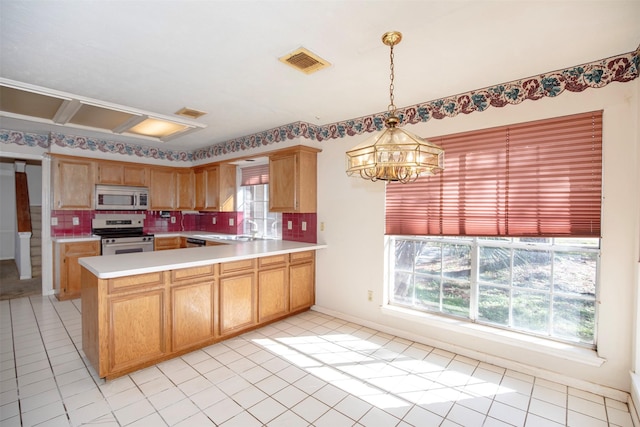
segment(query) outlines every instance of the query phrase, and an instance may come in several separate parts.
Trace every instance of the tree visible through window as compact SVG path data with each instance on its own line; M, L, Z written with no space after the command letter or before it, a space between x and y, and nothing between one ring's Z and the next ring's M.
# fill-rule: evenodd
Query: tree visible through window
M599 253L599 239L503 238L499 239L479 238L413 237L392 236L390 244L392 265L389 298L391 304L428 312L440 313L494 326L512 329L561 340L590 345L595 345L596 290Z

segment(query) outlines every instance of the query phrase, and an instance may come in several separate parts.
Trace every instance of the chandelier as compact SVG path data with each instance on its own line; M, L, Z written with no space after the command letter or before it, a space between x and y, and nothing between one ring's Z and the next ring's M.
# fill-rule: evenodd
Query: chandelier
M385 122L386 129L380 133L372 136L346 153L347 167L346 173L350 176L359 174L362 178L374 181L381 180L405 183L413 181L420 175L432 175L444 169L444 149L428 141L398 127L400 120L396 114L396 107L394 103L394 60L393 47L401 41L403 35L399 32L393 31L385 33L382 37L382 42L390 48L390 103L388 107L388 116Z

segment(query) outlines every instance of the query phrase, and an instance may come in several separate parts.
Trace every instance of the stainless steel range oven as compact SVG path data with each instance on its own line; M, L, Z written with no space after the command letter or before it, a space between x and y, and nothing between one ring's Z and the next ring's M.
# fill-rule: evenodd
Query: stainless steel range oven
M101 237L101 254L106 255L123 254L154 251L154 236L144 232L144 214L96 214L92 222L92 230L94 234Z

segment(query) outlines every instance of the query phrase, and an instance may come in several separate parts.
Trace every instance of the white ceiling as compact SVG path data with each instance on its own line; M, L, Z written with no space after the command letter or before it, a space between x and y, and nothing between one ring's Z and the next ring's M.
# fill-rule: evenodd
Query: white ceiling
M0 77L163 115L171 115L184 106L209 113L197 121L208 127L165 143L81 131L14 119L0 118L2 128L44 133L54 131L180 150L192 150L297 121L303 121L320 125L385 111L389 102L389 48L380 41L385 31L396 30L403 32L403 40L395 49L395 102L398 108L630 52L640 44L640 0L618 1L550 0L546 1L364 0L160 1L0 0ZM278 58L302 46L330 62L332 66L309 76L279 62Z

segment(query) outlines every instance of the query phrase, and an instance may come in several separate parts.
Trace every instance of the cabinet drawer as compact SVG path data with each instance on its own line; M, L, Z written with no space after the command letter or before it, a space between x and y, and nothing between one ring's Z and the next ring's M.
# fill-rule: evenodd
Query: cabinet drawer
M299 263L306 262L310 261L314 259L315 251L305 251L303 252L289 253L291 263Z
M258 264L259 268L269 267L274 266L286 264L287 260L287 254L278 255L258 258Z
M248 260L243 260L231 262L221 263L220 266L220 273L221 275L233 273L238 272L243 272L247 270L252 270L255 266L255 259L246 259Z
M162 285L164 284L164 276L163 272L150 273L123 277L119 278L109 279L108 284L110 294L135 290L142 287L152 287Z
M174 237L156 237L154 241L154 250L158 251L160 250L179 249L181 246L181 239L179 235Z
M95 241L73 242L64 244L64 255L76 255L95 256L100 254L100 240Z
M171 271L171 283L195 279L202 278L209 276L213 278L215 271L215 264L210 264L210 265L174 270Z

